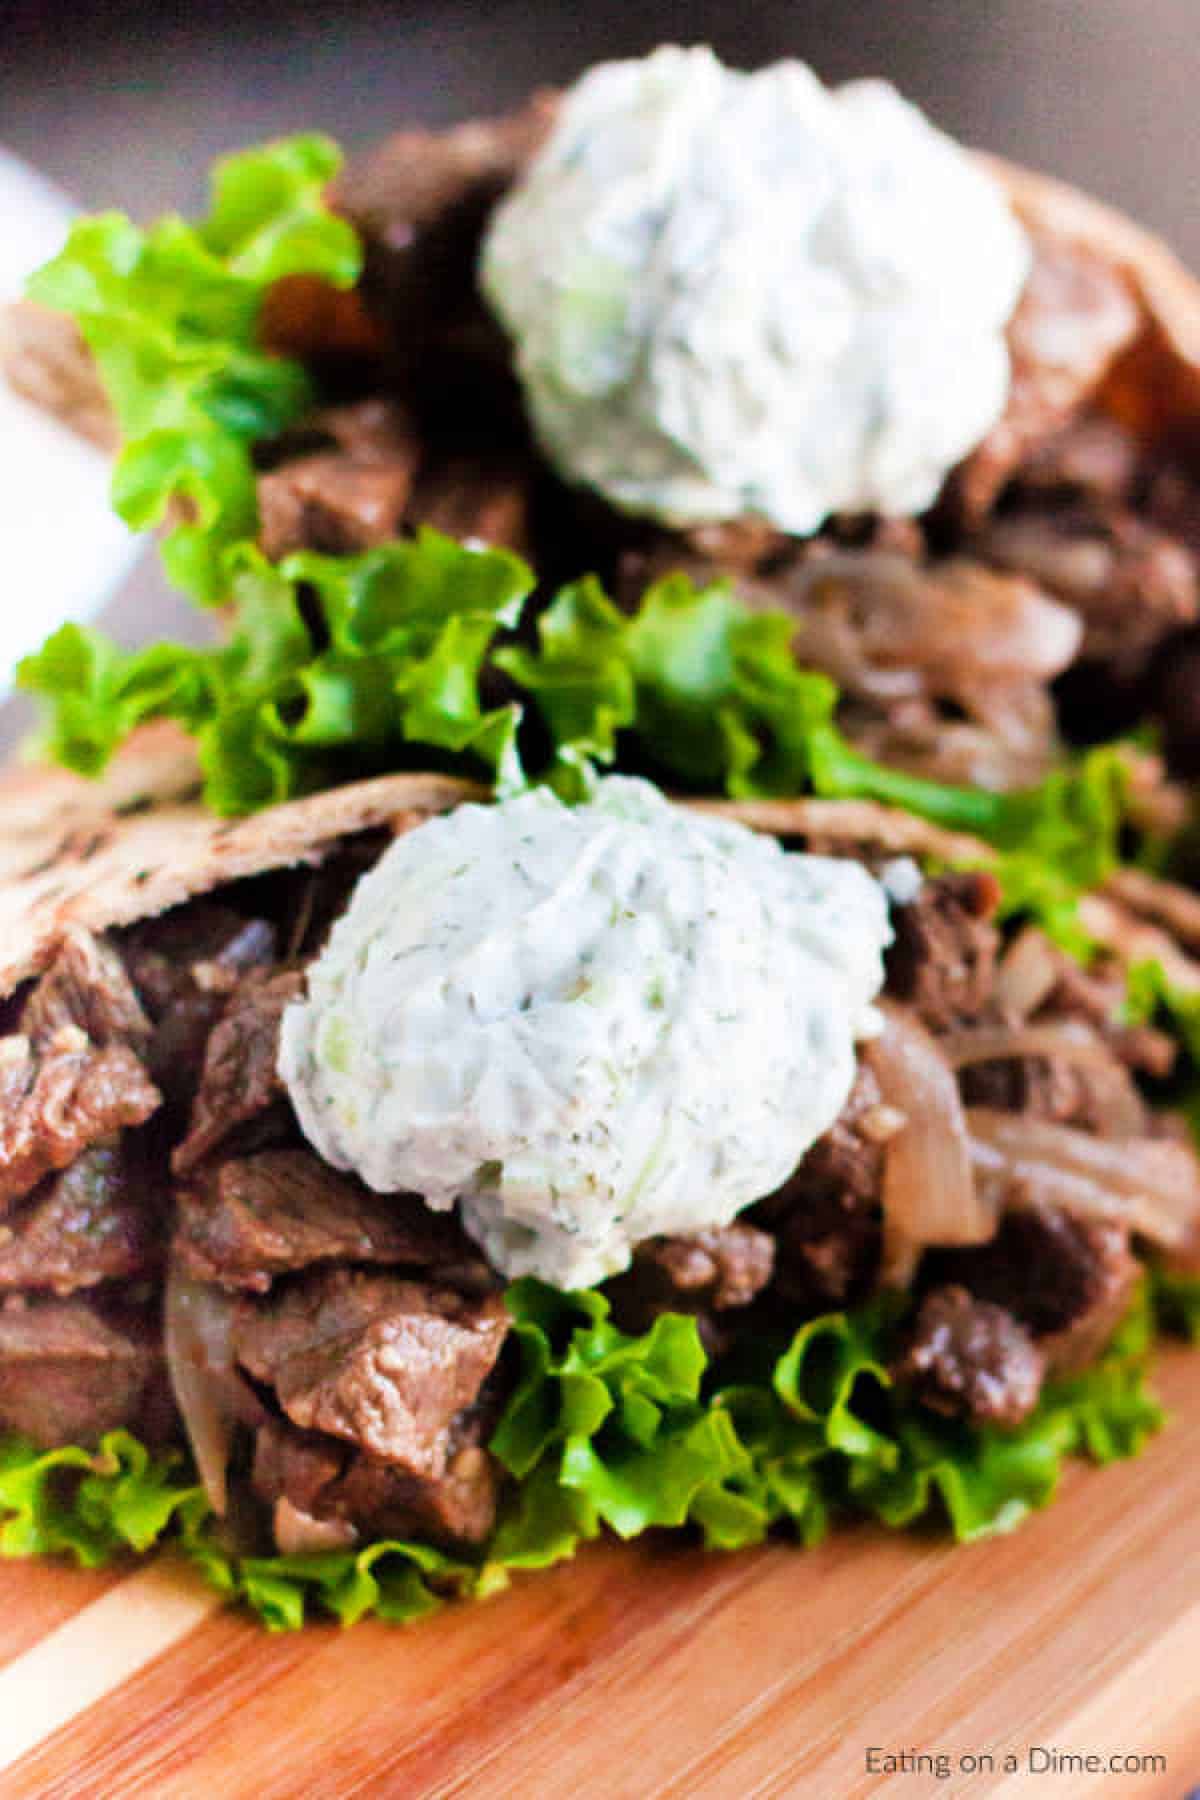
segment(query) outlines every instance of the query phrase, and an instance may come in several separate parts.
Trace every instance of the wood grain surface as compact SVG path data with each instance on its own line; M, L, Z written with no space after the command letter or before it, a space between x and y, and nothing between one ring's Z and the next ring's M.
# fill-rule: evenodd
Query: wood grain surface
M1200 1779L1200 1360L1175 1350L1163 1358L1160 1384L1173 1420L1140 1461L1105 1471L1073 1470L1056 1505L1010 1537L966 1549L865 1528L844 1530L815 1553L780 1547L723 1558L663 1547L600 1545L562 1569L521 1579L506 1594L405 1629L317 1627L279 1638L212 1606L212 1598L168 1558L124 1577L44 1565L0 1565L0 1794L7 1800L339 1799L351 1795L693 1800L693 1796L808 1796L836 1800L878 1795L1184 1796ZM946 1756L948 1773L870 1774L868 1751ZM1103 1769L1045 1769L1047 1753L1100 1757ZM1111 1756L1157 1755L1166 1765L1120 1774L1106 1765ZM994 1772L963 1772L963 1757L992 1756Z

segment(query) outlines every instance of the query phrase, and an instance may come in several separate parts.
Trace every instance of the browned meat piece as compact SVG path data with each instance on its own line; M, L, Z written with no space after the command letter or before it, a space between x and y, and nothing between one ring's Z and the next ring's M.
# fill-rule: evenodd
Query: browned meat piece
M1200 776L1200 632L1191 632L1181 639L1173 640L1165 649L1154 672L1152 709L1162 732L1163 747L1171 770L1188 780Z
M1008 402L1001 420L950 479L954 506L970 519L982 518L1017 467L1088 403L1121 351L1130 345L1141 327L1138 306L1121 273L1086 247L1034 237L1034 262L1023 294L1006 332L1013 372Z
M510 1326L502 1301L496 1294L472 1301L446 1288L341 1268L313 1273L267 1301L242 1301L235 1325L235 1352L253 1378L273 1389L287 1418L303 1430L337 1439L363 1454L347 1466L337 1494L322 1496L318 1510L399 1530L422 1527L440 1537L477 1538L487 1533L494 1506L495 1476L482 1441L490 1409L481 1397ZM296 1497L299 1510L311 1514L316 1503L311 1490Z
M0 312L0 373L18 393L106 451L115 450L118 440L116 425L98 370L72 318L29 301L18 301Z
M274 561L296 550L309 549L334 554L355 553L398 538L413 480L415 456L400 452L386 460L360 460L338 450L299 458L259 477L257 483L261 548Z
M282 1420L271 1420L257 1433L252 1481L256 1495L271 1508L276 1544L281 1551L320 1550L383 1537L423 1537L452 1542L479 1543L487 1538L494 1522L499 1481L499 1467L482 1446L480 1422L471 1419L457 1435L445 1476L436 1482L421 1481L318 1433L303 1432Z
M942 1413L964 1413L974 1422L1012 1427L1022 1422L1035 1408L1045 1371L1045 1358L1026 1328L1002 1306L975 1298L962 1287L945 1285L925 1295L910 1341L893 1372L898 1380L910 1384L923 1404Z
M607 1290L617 1318L625 1329L644 1332L658 1315L665 1312L698 1313L719 1312L748 1306L769 1284L774 1266L775 1243L770 1233L741 1221L686 1236L652 1238L638 1245L631 1269L610 1283Z
M193 1106L188 1134L175 1151L171 1162L176 1174L186 1174L228 1137L235 1128L262 1115L285 1092L277 1068L279 1031L284 1009L303 993L303 974L287 969L274 972L250 970L229 999L208 1040L200 1083Z
M27 1194L46 1176L71 1164L82 1151L127 1127L142 1124L160 1105L160 1095L134 1051L119 1043L97 1049L78 1028L68 1025L36 1049L23 1034L0 1038L0 1207Z
M169 1431L173 1412L165 1381L158 1333L139 1317L106 1313L89 1300L74 1300L10 1301L0 1307L0 1429L17 1432L46 1447L69 1443L93 1444L107 1431L123 1425L153 1442Z
M903 1121L883 1104L876 1077L867 1065L861 1063L848 1102L832 1129L813 1146L786 1185L755 1209L755 1217L776 1236L775 1273L771 1291L800 1312L817 1312L861 1298L870 1289L878 1269L881 1247L879 1196L881 1190L883 1145Z
M1030 577L1076 611L1084 624L1083 656L1117 663L1128 675L1143 666L1149 652L1168 635L1196 621L1200 603L1195 557L1182 544L1126 508L1082 499L1064 505L1005 513L987 522L973 540L975 552L1001 567Z
M39 1046L65 1028L76 1028L96 1046L122 1044L144 1049L152 1029L118 953L88 933L78 928L70 930L26 1001L20 1016L20 1031Z
M438 1475L444 1472L453 1420L476 1402L509 1328L503 1301L494 1295L472 1300L451 1290L394 1277L340 1269L319 1270L267 1300L242 1303L234 1328L236 1357L255 1378L275 1388L284 1411L297 1425L339 1437L415 1474Z
M130 1153L119 1145L98 1145L84 1151L62 1174L48 1178L0 1229L0 1289L48 1289L60 1295L111 1280L128 1280L149 1274L159 1261L161 1222L157 1200L165 1213L165 1197L150 1193L148 1171L131 1161Z
M427 525L461 542L476 541L527 553L529 549L529 511L531 472L517 463L457 456L424 469L413 495L411 514L413 523Z
M980 1015L990 999L999 937L991 919L1000 898L999 883L988 871L944 875L924 883L912 903L893 908L894 941L888 953L886 990L891 997L912 1004L922 1021L935 1032Z
M433 1213L415 1196L374 1194L355 1179L332 1169L311 1151L299 1148L264 1151L252 1156L229 1159L183 1183L177 1191L176 1228L172 1251L191 1278L265 1293L276 1275L333 1260L438 1269L442 1279L466 1280L485 1289L492 1285L488 1270L449 1215Z
M1124 502L1129 498L1141 474L1144 449L1132 432L1106 415L1097 414L1078 417L1048 440L1038 445L1017 471L1016 480L1023 495L1083 495L1099 501Z
M248 918L218 903L200 900L175 909L163 917L145 922L122 936L121 954L155 1029L145 1057L153 1077L163 1091L176 1117L187 1115L199 1080L207 1041L241 975L272 962L276 953L276 930L262 918Z
M401 340L453 325L465 312L483 313L475 294L474 270L481 232L492 206L542 142L553 120L555 101L551 94L535 94L519 112L502 118L465 123L441 134L417 130L396 133L365 155L352 159L334 184L333 201L364 236L367 256L365 286Z
M958 1283L973 1295L1009 1309L1033 1334L1052 1374L1084 1367L1100 1353L1127 1310L1142 1267L1130 1249L1128 1232L1116 1224L1074 1217L1061 1209L1033 1202L1006 1211L994 1240L976 1248L933 1252L929 1259L931 1280Z

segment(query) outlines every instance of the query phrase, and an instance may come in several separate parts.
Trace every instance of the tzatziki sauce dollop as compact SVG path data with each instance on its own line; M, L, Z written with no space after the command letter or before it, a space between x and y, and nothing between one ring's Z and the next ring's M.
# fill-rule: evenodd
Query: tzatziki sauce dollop
M1004 330L1029 272L1030 248L999 187L969 155L886 82L862 79L831 91L795 59L748 74L726 68L709 49L663 47L647 58L597 65L567 92L551 136L491 219L481 252L480 286L510 336L534 429L549 458L567 479L596 489L618 508L680 526L755 515L794 535L811 534L833 513L913 514L931 505L949 472L992 428L1005 408L1011 377Z
M872 1032L890 929L884 888L857 863L785 851L774 838L672 804L649 782L615 776L599 782L589 802L568 808L544 788L492 805L465 805L400 837L361 881L308 974L307 996L284 1014L279 1067L306 1136L324 1158L383 1192L417 1194L438 1211L460 1202L465 1226L500 1272L536 1275L563 1289L589 1285L625 1268L639 1240L722 1224L781 1184L842 1109L854 1076L856 1039Z

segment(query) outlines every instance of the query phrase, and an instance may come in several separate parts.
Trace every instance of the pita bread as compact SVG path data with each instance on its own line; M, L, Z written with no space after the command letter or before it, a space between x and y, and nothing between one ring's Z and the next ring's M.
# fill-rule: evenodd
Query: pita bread
M1143 322L1141 332L1108 371L1098 397L1100 405L1142 435L1153 439L1187 425L1200 426L1200 283L1165 243L1114 209L1072 186L990 155L977 153L988 171L1002 184L1018 217L1032 233L1063 244L1081 246L1122 273L1138 305Z
M382 827L398 833L467 801L488 798L483 787L442 775L405 773L344 785L240 819L221 818L208 811L199 800L199 772L190 742L171 725L143 727L119 752L100 781L91 782L58 769L29 766L0 775L0 998L44 966L70 927L97 932L149 918L231 881L289 866L318 864L349 835ZM709 813L739 820L753 829L953 862L987 862L995 855L985 843L873 802L800 799L780 801L686 801Z

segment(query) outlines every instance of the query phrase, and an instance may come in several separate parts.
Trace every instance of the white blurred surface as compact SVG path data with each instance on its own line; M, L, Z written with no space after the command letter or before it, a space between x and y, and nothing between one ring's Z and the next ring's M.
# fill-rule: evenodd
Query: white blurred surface
M140 543L111 512L108 496L110 466L106 456L12 392L0 377L0 696L10 688L16 662L66 619L94 617L130 568ZM0 148L0 306L17 297L29 272L61 247L73 210L67 198L26 165Z

